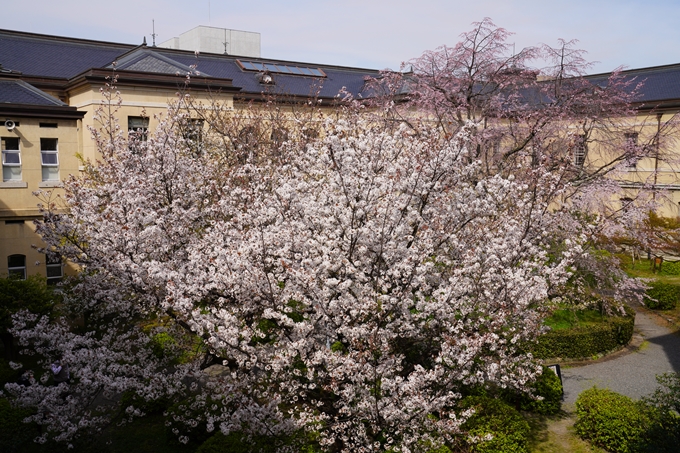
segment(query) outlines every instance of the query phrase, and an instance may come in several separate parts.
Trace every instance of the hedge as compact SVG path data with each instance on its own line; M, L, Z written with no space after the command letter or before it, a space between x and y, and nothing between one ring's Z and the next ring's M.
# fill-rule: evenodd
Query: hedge
M627 309L628 316L622 317L612 317L606 322L599 325L579 327L571 329L551 330L540 336L537 341L532 347L531 352L539 359L558 358L589 358L615 349L628 343L632 339L634 322L634 311Z
M670 310L675 308L680 297L680 286L656 281L651 283L650 284L650 288L646 292L645 304L648 308L653 309Z

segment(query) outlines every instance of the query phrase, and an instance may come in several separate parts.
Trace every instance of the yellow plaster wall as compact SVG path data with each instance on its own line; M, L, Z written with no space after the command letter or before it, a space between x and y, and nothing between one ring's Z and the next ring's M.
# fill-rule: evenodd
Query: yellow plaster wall
M58 186L58 182L43 182L40 146L40 138L56 138L58 150L59 176L62 181L70 174L78 174L79 161L77 157L80 147L79 133L82 128L81 120L74 120L43 118L30 118L12 117L20 125L10 132L4 128L0 129L0 136L19 138L22 168L22 181L0 182L0 276L7 276L7 256L14 254L26 255L27 275L38 274L45 275L45 257L34 248L44 246L36 232L33 222L40 215L37 206L39 199L32 193L39 190L52 191L54 196L63 192ZM40 123L57 123L57 128L40 127Z
M158 124L159 120L167 115L168 105L177 101L179 94L177 90L136 87L122 87L118 88L121 100L120 105L115 105L116 99L110 107L100 94L100 86L92 85L69 94L69 104L78 108L78 110L87 112L83 120L82 154L84 158L93 161L97 160L96 146L90 132L91 128L100 129L103 125L95 119L95 115L98 108L102 107L105 112L110 108L118 122L119 126L125 135L127 135L128 116L145 116L149 118L149 130L151 134ZM208 104L212 101L209 93L190 93L194 101ZM233 109L233 96L229 94L218 99Z

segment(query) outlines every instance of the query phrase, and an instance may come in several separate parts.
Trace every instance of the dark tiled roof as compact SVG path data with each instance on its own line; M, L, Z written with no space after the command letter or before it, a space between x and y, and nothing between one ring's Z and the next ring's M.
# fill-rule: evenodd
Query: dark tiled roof
M4 68L21 72L25 75L60 78L70 78L88 69L104 67L121 55L136 47L131 45L119 44L24 33L4 30L0 30L0 63Z
M4 103L19 104L47 106L66 106L66 104L58 100L28 84L19 80L0 80L0 104Z
M373 70L290 62L279 62L320 68L328 77L322 78L281 74L272 74L276 84L272 86L260 84L255 72L242 70L236 62L238 57L214 54L201 54L197 56L194 52L102 42L0 30L0 64L5 68L21 72L25 75L56 78L71 78L92 68L104 68L117 60L116 67L127 70L168 74L187 71L190 66L195 65L197 70L207 77L232 79L234 86L241 87L243 93L258 94L264 91L270 91L278 94L305 97L315 95L317 91L320 96L328 98L336 96L343 87L355 95L363 93L365 76L378 76L378 71ZM278 61L261 58L257 61L276 63Z
M314 95L319 87L319 96L331 98L337 95L344 86L351 93L357 95L363 92L365 77L370 76L375 77L380 73L375 70L322 65L266 59L260 58L255 60L262 62L287 64L319 68L326 74L326 78L317 78L309 76L289 75L279 73L271 74L276 84L269 87L260 83L256 72L243 70L236 62L238 57L209 54L197 54L186 52L179 52L156 48L154 51L187 66L195 65L197 71L209 74L214 77L232 79L234 86L242 87L242 92L251 93L260 93L267 90L280 94L307 97Z
M641 82L642 86L639 92L638 101L652 106L657 103L673 100L680 100L680 64L669 65L622 71L621 74L627 80L632 81L631 88ZM609 74L596 74L586 77L594 83L606 83Z
M186 74L192 71L191 67L180 63L157 52L153 49L144 47L138 48L126 55L119 57L115 63L116 69L123 70L157 73L170 74ZM210 77L207 73L202 75ZM113 67L113 64L108 67Z

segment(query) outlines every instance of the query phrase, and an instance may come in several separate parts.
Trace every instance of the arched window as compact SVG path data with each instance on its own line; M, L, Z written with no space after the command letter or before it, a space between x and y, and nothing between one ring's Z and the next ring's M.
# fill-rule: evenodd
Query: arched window
M14 277L22 280L26 280L26 255L16 254L8 256L8 272L10 277Z

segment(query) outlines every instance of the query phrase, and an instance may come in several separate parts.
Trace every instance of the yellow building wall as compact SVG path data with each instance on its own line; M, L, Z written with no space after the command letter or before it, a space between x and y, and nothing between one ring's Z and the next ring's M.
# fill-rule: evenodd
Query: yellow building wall
M99 129L103 126L96 118L97 108L103 108L105 113L111 108L114 115L124 135L127 136L128 116L136 117L145 116L149 118L149 132L152 133L161 118L167 117L168 106L178 101L178 90L137 87L121 87L117 89L120 94L121 101L119 105L115 105L116 99L110 107L100 94L101 86L91 85L70 93L69 104L78 108L78 110L86 112L83 122L82 149L82 155L86 160L97 161L96 145L91 135L91 129ZM214 100L208 93L190 93L194 102L209 104ZM233 96L229 94L216 99L230 108L233 108Z
M58 188L59 184L71 174L78 175L79 160L77 154L80 148L79 131L82 127L80 120L66 119L12 117L20 124L11 131L0 127L0 138L18 138L21 158L21 181L0 181L0 276L8 276L8 256L16 254L26 255L26 275L40 274L44 276L46 272L45 257L35 249L44 245L36 233L33 221L39 217L38 204L41 200L32 193L39 191L51 191L53 197L63 193L63 189ZM59 181L42 181L41 138L57 139ZM57 127L41 127L39 123L57 125Z

